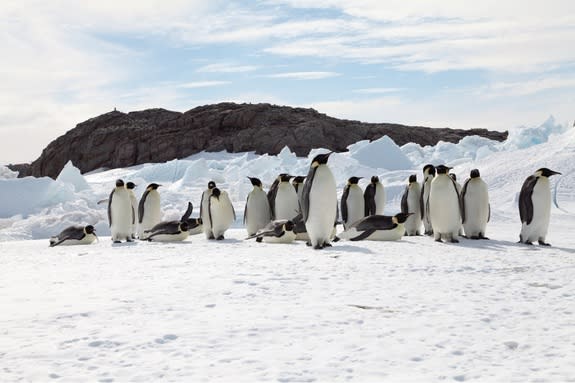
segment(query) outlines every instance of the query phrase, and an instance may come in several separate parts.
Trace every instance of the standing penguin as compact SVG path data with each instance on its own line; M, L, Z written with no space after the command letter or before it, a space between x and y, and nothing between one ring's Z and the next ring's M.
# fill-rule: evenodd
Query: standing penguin
M550 246L550 244L545 242L550 218L551 198L550 185L548 177L555 175L560 175L561 173L545 168L540 168L532 175L527 178L524 182L521 189L519 199L519 210L522 227L520 235L520 242L531 245L535 241L544 246Z
M288 182L293 176L283 173L276 178L276 179L268 192L267 196L273 220L280 220L284 219L291 220L299 213L299 205L297 193L294 187Z
M473 169L470 174L470 178L466 180L461 192L462 214L462 221L466 237L472 239L488 239L485 235L486 226L490 218L490 210L488 190L487 184L480 178L480 174L478 169Z
M211 226L211 232L213 233L213 237L217 240L223 240L225 231L232 225L236 218L234 209L227 193L217 188L213 188L211 191L211 195L209 199L209 218Z
M330 241L334 228L334 223L337 217L337 191L334 177L327 165L328 158L333 152L326 153L315 156L312 161L308 175L307 175L302 197L302 214L306 229L310 240L310 244L316 249L321 249L327 246L331 246Z
M292 181L292 185L293 185L296 191L298 198L298 202L301 207L301 201L303 193L303 188L305 177L306 176L295 176Z
M54 247L60 245L75 245L90 244L96 240L97 238L94 227L91 224L86 226L72 226L68 227L61 232L56 236L50 238L50 247Z
M138 201L136 196L134 192L134 190L137 185L136 185L132 182L127 182L126 185L130 199L133 211L136 212L138 208ZM132 232L132 239L135 239L137 234L137 223L135 215L134 214L134 219L132 220L132 224L131 228Z
M200 206L200 216L202 220L203 224L203 229L206 239L214 239L214 237L211 228L211 224L209 214L209 199L211 195L213 189L217 187L214 181L209 181L208 187L202 194Z
M132 242L131 234L132 223L135 218L135 213L132 207L128 191L126 188L123 180L120 179L116 181L116 186L111 193L108 199L108 218L111 231L111 238L114 243L119 243L123 240L130 242Z
M423 180L421 188L420 209L420 213L424 226L424 230L425 235L433 235L433 228L431 222L429 207L429 196L431 188L431 183L435 176L436 170L434 166L430 164L426 164L423 169Z
M435 240L439 242L446 240L455 243L459 242L457 238L461 224L460 201L456 186L454 181L448 174L450 167L440 165L436 168L437 174L431 183L429 198L429 211Z
M262 190L262 182L258 178L252 177L248 177L253 186L253 190L248 194L244 212L244 224L246 225L248 236L254 235L261 229L265 227L271 220L271 212L266 193Z
M341 200L341 213L344 229L356 221L364 217L365 213L365 203L362 188L357 184L362 177L354 177L349 178L342 195Z
M421 189L419 184L417 181L417 174L412 174L409 178L409 183L406 187L401 200L401 212L405 214L410 213L414 213L408 216L404 224L407 236L413 236L420 235L421 226L422 222L421 218L420 205Z
M386 199L385 191L383 186L379 180L379 177L372 175L370 184L366 188L364 193L365 211L365 216L374 215L383 215Z
M146 231L148 231L161 221L160 198L159 192L157 190L161 185L155 183L151 183L147 187L138 204L138 223L139 221L138 230L139 238L143 240L147 239Z

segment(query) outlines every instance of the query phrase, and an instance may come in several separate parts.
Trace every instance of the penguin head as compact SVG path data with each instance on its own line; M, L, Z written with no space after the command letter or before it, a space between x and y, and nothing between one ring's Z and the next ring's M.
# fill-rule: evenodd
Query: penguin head
M357 185L360 179L364 178L362 177L357 177L353 176L348 179L348 184L351 185L355 185L353 184Z
M123 180L121 179L116 180L116 184L115 182L116 187L124 187L125 185Z
M297 176L293 178L292 183L293 184L299 184L303 183L305 178L307 177L305 176Z
M133 190L137 185L130 181L129 183L128 181L126 185L127 189Z
M183 221L179 223L179 229L181 232L185 232L189 230L189 224L185 221Z
M212 196L218 199L218 201L221 194L221 190L216 187L214 187L211 192L211 196Z
M417 181L417 175L415 174L411 174L413 175L410 175L409 180L410 185L412 183L416 183Z
M278 178L280 181L281 182L289 182L290 179L294 177L286 173L281 173L278 177Z
M470 174L470 178L478 178L480 177L480 173L478 169L475 169L471 170Z
M284 231L293 231L295 225L294 224L291 220L286 221L283 226Z
M396 224L401 224L405 223L409 216L413 214L414 213L399 213L394 216L393 215L392 221Z
M437 174L448 174L448 171L453 168L444 165L440 165L435 168L437 172Z
M452 179L453 181L457 181L457 177L455 173L449 173L449 175Z
M428 164L424 166L423 171L424 176L431 175L431 176L435 176L436 172L436 168L432 164Z
M377 176L372 176L371 179L371 183L374 184L375 184L379 182L379 177Z
M95 229L93 225L88 225L84 227L84 233L87 234L93 234L95 233Z
M561 173L559 172L554 171L547 168L541 168L537 170L535 174L538 176L549 177L555 175L561 175Z
M208 185L208 189L210 189L210 190L215 188L216 186L215 182L213 181L209 181Z
M262 187L262 183L260 179L253 177L248 177L250 176L246 177L251 181L251 183L253 186Z
M157 190L161 185L154 183L152 183L148 185L147 189L152 190Z
M320 166L318 165L323 165L327 164L329 157L333 152L327 152L329 153L316 155L312 161L311 167L314 168Z

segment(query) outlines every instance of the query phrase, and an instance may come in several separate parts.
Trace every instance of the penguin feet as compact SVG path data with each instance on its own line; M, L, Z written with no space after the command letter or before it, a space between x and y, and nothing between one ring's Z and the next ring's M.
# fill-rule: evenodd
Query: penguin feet
M475 236L468 237L473 240L477 240L481 239L481 236L477 235L473 235Z
M532 246L534 244L530 241L527 241L523 242L524 244Z
M323 246L319 245L318 245L314 246L315 251L316 250L320 250L323 249Z
M122 242L119 240L114 240L113 243L115 244L119 244Z
M262 237L257 237L256 240L256 242L261 243L263 239Z
M130 237L129 237L125 239L127 240L125 241L129 242L133 242L133 239Z
M337 242L341 240L339 237L335 236L332 241L335 242Z
M311 247L312 245L310 241L308 241L307 243L306 241L306 246Z
M435 241L440 243L444 242L440 239L442 238L436 238Z
M479 239L484 240L491 240L487 237L486 237L481 233L480 232Z
M457 239L453 238L449 241L452 243L458 243L461 242Z
M225 238L223 237L225 236L221 235L217 237L216 240L222 240Z
M213 234L208 237L209 240L213 240L216 239Z
M543 241L544 240L540 240L538 241L539 245L544 246L550 247L551 246L550 244Z
M332 244L330 243L324 243L322 247L323 248L328 247L332 247Z

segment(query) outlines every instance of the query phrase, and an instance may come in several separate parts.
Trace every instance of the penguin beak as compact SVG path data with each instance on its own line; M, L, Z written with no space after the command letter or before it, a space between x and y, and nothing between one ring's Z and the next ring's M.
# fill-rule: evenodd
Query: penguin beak
M562 175L562 173L554 171L553 172L552 170L550 175Z

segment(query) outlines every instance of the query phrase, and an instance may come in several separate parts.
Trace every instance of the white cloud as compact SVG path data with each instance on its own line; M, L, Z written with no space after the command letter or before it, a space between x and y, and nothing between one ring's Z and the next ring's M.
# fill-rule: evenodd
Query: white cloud
M195 88L199 88L212 87L226 85L231 83L228 81L196 81L194 82L190 82L176 85L177 88L191 89Z
M480 95L490 97L498 97L521 96L533 95L545 91L563 89L571 89L575 88L575 78L571 77L549 77L510 82L495 82L479 89L477 93Z
M340 74L335 72L315 71L311 71L307 72L292 72L280 73L267 75L264 77L273 78L280 78L302 80L316 80L330 78L340 76Z
M352 91L353 93L366 94L382 94L400 92L406 89L402 88L363 88L361 89L355 89Z
M211 64L201 67L196 70L197 72L210 73L238 73L251 72L260 68L254 65L239 65L231 63L214 63L216 64Z

